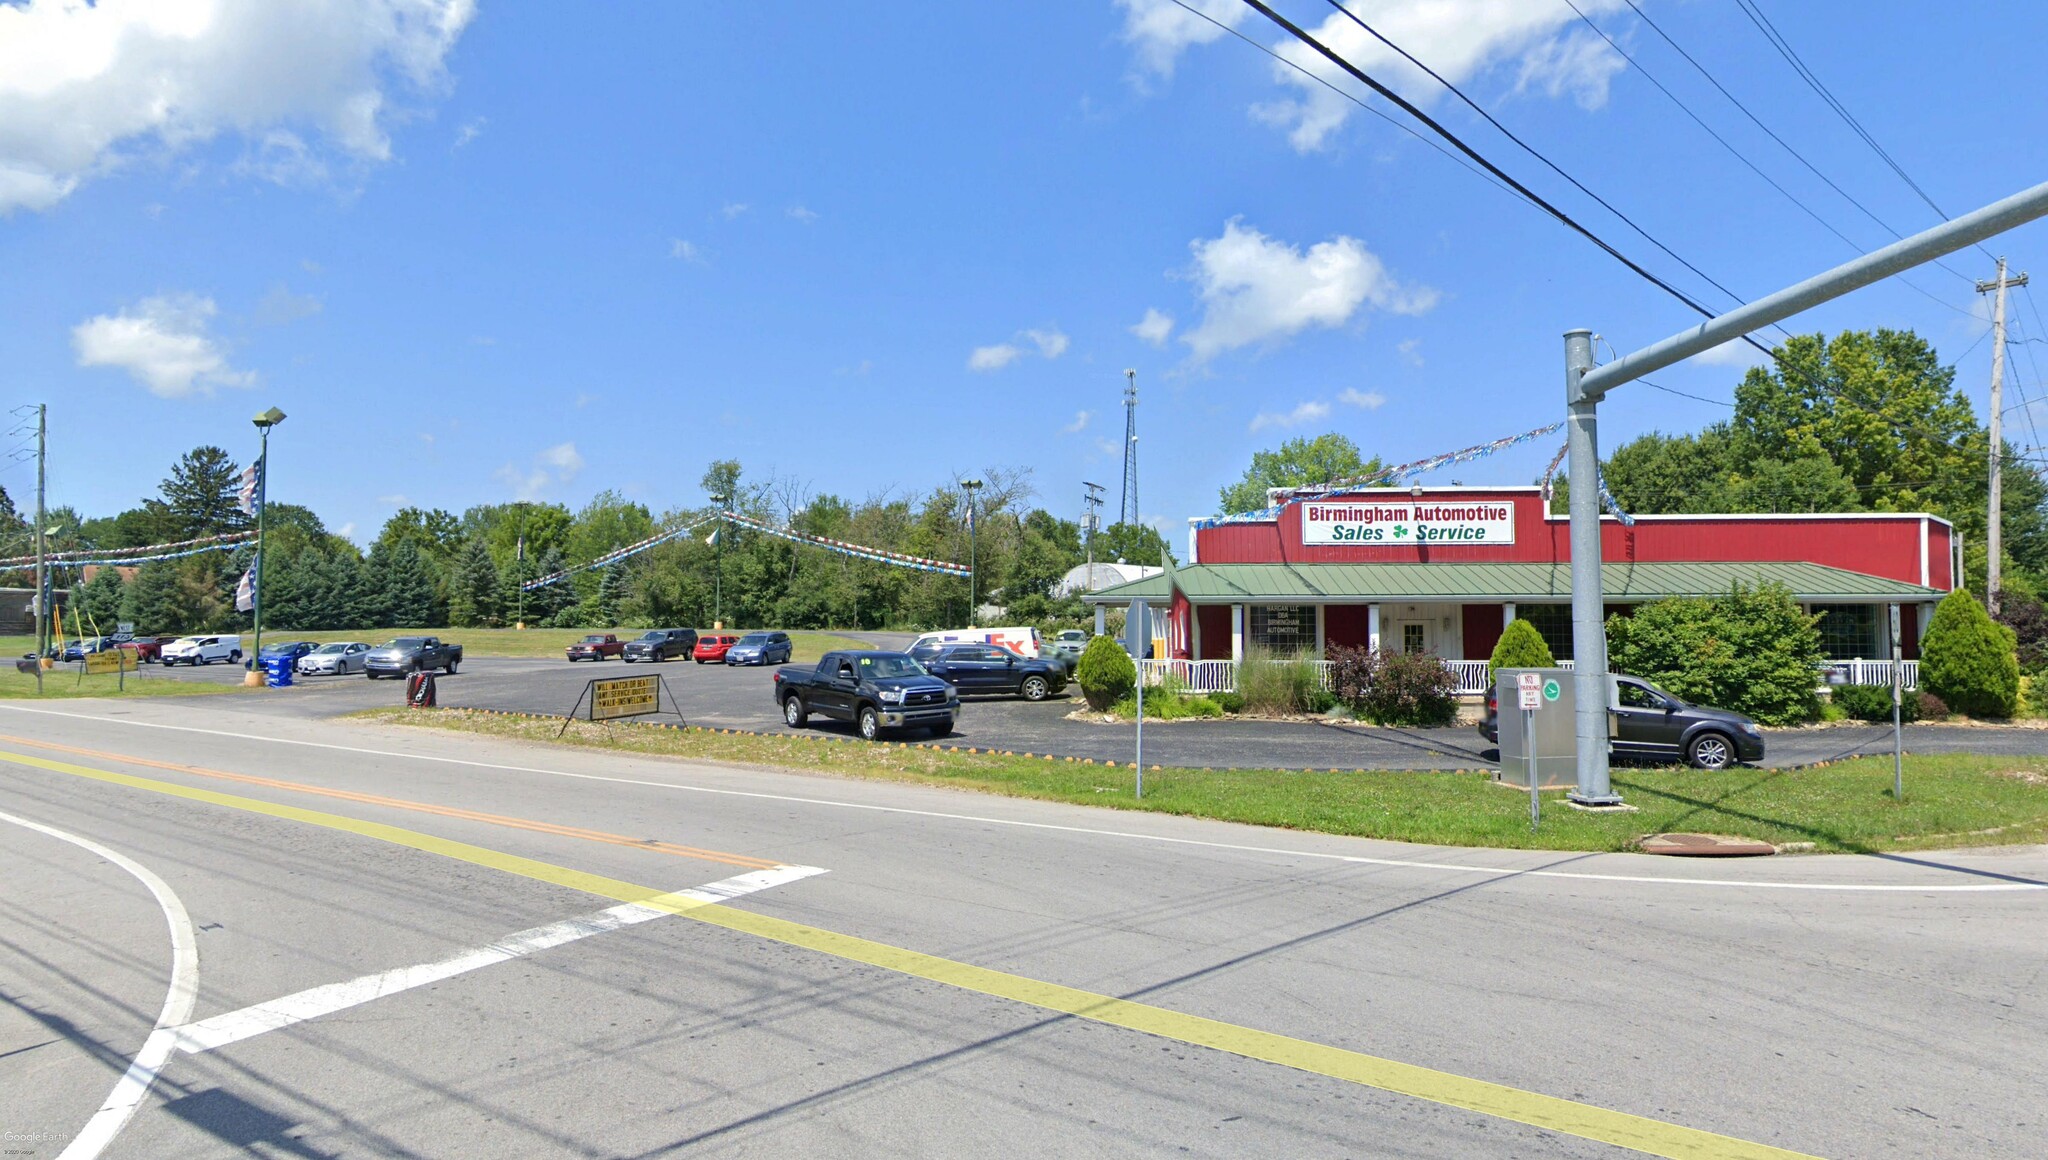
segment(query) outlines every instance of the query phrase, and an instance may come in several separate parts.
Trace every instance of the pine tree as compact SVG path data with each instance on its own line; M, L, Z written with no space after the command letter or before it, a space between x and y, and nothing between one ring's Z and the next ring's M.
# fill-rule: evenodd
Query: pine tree
M1922 646L1920 684L1957 712L1982 717L2011 717L2018 704L2020 670L2016 655L2016 635L2012 629L1994 622L1970 592L1958 588L1941 601L1929 623Z
M121 619L133 622L141 633L156 634L186 631L196 626L187 619L178 571L174 562L160 561L141 565L134 580L125 586Z
M469 541L449 585L449 616L452 624L467 627L493 626L500 623L500 576L483 537L475 537Z
M125 586L119 570L110 566L101 566L96 571L92 581L73 587L70 607L79 615L82 634L94 633L105 634L112 633L121 616Z
M574 589L564 581L536 588L525 593L525 614L529 624L548 623L574 603ZM549 548L541 558L536 568L536 577L552 575L563 570L566 566L559 549Z
M1557 665L1554 656L1538 630L1529 620L1518 617L1506 625L1489 660L1488 680L1492 683L1496 671L1503 668L1548 668Z
M178 538L188 538L242 530L250 526L250 518L239 509L240 469L222 448L202 446L185 453L160 486L164 504L178 531Z
M602 627L616 627L620 621L622 606L627 595L627 573L623 564L615 564L604 569L597 594L596 609Z
M374 589L378 595L378 619L382 626L414 628L437 627L445 617L431 569L417 546L409 540L398 540L388 551L381 548L372 557L370 568Z

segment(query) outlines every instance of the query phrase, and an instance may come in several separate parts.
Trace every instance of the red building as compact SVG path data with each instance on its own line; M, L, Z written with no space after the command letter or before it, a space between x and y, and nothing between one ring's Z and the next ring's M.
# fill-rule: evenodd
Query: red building
M1291 501L1265 516L1191 521L1189 559L1172 578L1154 576L1085 596L1101 607L1145 598L1168 616L1167 627L1155 633L1176 660L1241 660L1247 645L1316 659L1342 644L1435 653L1460 672L1462 687L1483 686L1484 666L1505 624L1518 616L1533 622L1560 660L1571 658L1569 521L1552 512L1538 487L1374 489ZM1949 522L1927 514L1860 513L1835 515L1719 515L1637 516L1628 527L1612 516L1602 517L1602 584L1610 615L1656 598L1721 594L1735 583L1780 582L1821 619L1824 649L1854 680L1875 679L1876 661L1890 656L1888 605L1900 605L1903 656L1917 659L1919 631L1936 602L1955 586L1960 545Z

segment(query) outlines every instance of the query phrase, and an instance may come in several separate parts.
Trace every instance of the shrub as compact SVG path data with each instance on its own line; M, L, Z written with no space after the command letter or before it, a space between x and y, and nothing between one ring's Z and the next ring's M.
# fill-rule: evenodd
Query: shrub
M1147 720L1176 720L1194 718L1221 718L1224 714L1223 709L1208 697L1197 695L1192 696L1159 692L1148 688L1144 702L1144 714ZM1135 689L1132 694L1117 702L1112 711L1118 716L1128 720L1137 717Z
M2019 668L2016 656L2016 637L2013 629L1994 623L1971 593L1958 589L1942 600L1930 622L1921 648L1920 683L1954 710L1974 716L2010 717L2017 707Z
M1133 692L1137 678L1136 665L1113 637L1096 635L1086 646L1077 665L1075 679L1090 707L1099 711L1106 711Z
M1456 677L1432 654L1358 650L1365 653L1358 666L1359 682L1354 688L1338 690L1345 700L1359 715L1378 725L1412 727L1437 727L1450 724L1456 717Z
M1918 710L1917 716L1922 719L1938 720L1950 717L1950 708L1938 695L1921 690L1914 699Z
M1235 714L1242 713L1246 707L1246 700L1241 694L1234 692L1221 692L1209 694L1209 699L1227 714Z
M2048 675L2048 608L2032 596L2009 588L2002 588L1999 596L2000 610L1995 620L2015 631L2016 657L2022 673L2037 676Z
M1819 715L1818 670L1823 661L1817 617L1801 611L1789 588L1771 584L1754 587L1737 584L1726 594L1710 598L1674 598L1649 602L1637 608L1631 616L1610 618L1607 626L1611 669L1651 680L1683 699L1747 714L1766 724L1785 725L1810 720Z
M1892 690L1890 685L1844 685L1833 689L1832 702L1850 718L1862 721L1889 722L1892 715ZM1900 703L1900 720L1908 722L1918 720L1920 707L1917 697L1909 692Z
M1506 626L1493 651L1488 666L1488 684L1494 684L1496 671L1503 668L1547 668L1556 666L1556 661L1547 643L1533 624L1528 620L1518 617Z
M2048 717L2048 674L2038 674L2023 678L2023 686L2021 702L2029 716Z
M1238 690L1248 711L1270 715L1283 715L1309 712L1313 697L1321 683L1315 666L1290 659L1277 659L1264 649L1248 649L1239 665Z
M1337 707L1341 702L1336 694L1323 686L1318 682L1307 694L1304 710L1310 714L1322 715Z

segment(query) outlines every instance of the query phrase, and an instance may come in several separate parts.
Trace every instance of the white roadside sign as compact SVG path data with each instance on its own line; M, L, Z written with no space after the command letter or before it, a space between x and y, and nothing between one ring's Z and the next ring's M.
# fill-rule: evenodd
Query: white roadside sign
M1411 544L1509 545L1515 543L1515 508L1506 501L1425 501L1385 502L1313 502L1302 504L1302 542L1309 545L1349 545L1404 546Z

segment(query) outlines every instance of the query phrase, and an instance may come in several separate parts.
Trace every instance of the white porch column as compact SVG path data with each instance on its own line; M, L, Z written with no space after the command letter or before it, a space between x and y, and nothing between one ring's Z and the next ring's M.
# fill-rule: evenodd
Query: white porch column
M1503 606L1503 619L1502 624L1503 630L1516 619L1517 611L1517 605L1513 602L1506 602Z
M1234 603L1231 607L1231 659L1235 662L1240 662L1244 659L1245 613L1245 605Z
M1327 659L1327 653L1325 633L1325 605L1317 604L1315 608L1315 650L1317 659Z
M1368 615L1368 637L1367 646L1370 651L1379 651L1381 647L1381 607L1377 602L1367 605Z
M1096 604L1094 612L1094 632L1096 636L1106 635L1106 625L1105 621L1106 609L1104 605Z

